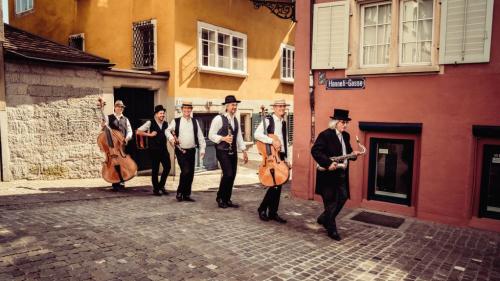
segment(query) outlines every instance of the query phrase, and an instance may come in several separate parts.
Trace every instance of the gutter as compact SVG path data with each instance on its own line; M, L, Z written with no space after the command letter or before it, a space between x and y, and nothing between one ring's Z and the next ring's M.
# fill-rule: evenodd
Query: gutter
M52 63L66 64L73 65L90 66L105 67L109 68L115 65L115 64L107 62L101 62L79 61L71 61L61 60L42 58L25 55L9 49L5 49L6 53L19 57L25 58L26 59Z

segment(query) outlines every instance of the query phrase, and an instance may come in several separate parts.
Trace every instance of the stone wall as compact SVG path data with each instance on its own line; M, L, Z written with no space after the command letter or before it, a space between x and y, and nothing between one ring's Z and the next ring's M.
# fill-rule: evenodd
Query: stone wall
M96 107L97 98L102 92L103 77L96 69L71 66L7 61L5 65L6 92L8 131L8 138L10 158L7 179L13 180L20 179L43 179L99 177L103 156L95 142L100 130L98 118L99 112Z

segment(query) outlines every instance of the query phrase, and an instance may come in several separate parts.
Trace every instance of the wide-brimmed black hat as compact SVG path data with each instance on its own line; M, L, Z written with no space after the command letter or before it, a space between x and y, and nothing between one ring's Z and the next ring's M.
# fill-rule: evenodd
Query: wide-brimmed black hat
M242 101L237 100L235 96L233 95L229 95L225 97L225 99L224 103L221 104L223 105L231 103L239 103Z
M331 116L329 117L333 119L340 120L351 121L351 118L348 117L349 111L344 109L334 109L334 111L333 116Z
M165 111L167 110L163 107L164 106L160 104L160 105L155 106L154 110L154 114L158 113L160 111Z

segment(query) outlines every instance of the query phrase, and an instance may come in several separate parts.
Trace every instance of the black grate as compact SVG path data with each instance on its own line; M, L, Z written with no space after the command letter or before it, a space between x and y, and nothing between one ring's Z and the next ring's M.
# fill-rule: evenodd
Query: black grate
M155 29L155 25L152 20L147 20L133 23L133 62L134 68L139 69L150 69L154 68L155 54L155 44L154 39Z
M288 134L288 143L291 145L293 143L293 139L294 121L294 114L292 113L288 113L288 118L287 116L288 122L287 121L288 126L287 130Z
M363 211L351 218L351 220L354 220L371 224L388 227L394 228L398 228L404 223L405 219L403 218L396 217L379 214Z
M68 42L68 46L79 50L84 51L84 38L82 34L76 34L78 35L73 35L69 37Z

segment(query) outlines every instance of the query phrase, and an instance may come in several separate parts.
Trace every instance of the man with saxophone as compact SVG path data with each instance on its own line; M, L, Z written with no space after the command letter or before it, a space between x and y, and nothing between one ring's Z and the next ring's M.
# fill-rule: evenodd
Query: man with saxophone
M166 132L168 125L165 119L165 109L161 104L154 107L154 118L145 122L142 126L138 128L136 134L149 137L149 150L152 163L152 178L153 194L157 196L165 195L169 195L165 187L167 177L171 167L170 156L167 147L167 137ZM158 182L158 177L160 162L163 168L160 180Z
M286 159L288 150L287 147L287 126L284 119L286 108L289 104L286 103L285 100L276 100L272 105L274 113L268 116L260 122L254 133L255 139L264 143L273 145L279 153L280 158L284 161ZM257 211L260 219L264 221L274 220L280 223L286 223L287 221L279 216L277 212L279 205L282 186L279 185L274 187L269 187ZM273 134L277 136L278 140L271 138L266 134ZM266 129L264 131L264 125Z
M343 207L349 196L349 179L348 160L346 159L338 163L331 160L330 157L352 154L354 155L354 161L356 156L363 153L353 150L350 144L350 135L345 131L350 120L348 116L349 111L342 109L334 109L334 113L329 124L329 128L320 133L311 150L311 154L320 167L326 168L317 170L316 179L316 194L321 195L324 206L324 212L318 217L317 222L326 228L328 236L335 240L340 241L341 237L338 233L335 219Z
M114 113L109 115L104 116L104 121L102 125L103 127L107 125L112 129L117 130L121 132L125 138L125 145L132 137L132 128L130 122L127 117L124 116L123 113L125 106L122 100L116 100L114 104ZM124 188L126 183L122 180L121 171L119 165L115 167L121 179L119 183L112 183L112 191L118 191Z
M176 196L177 201L195 202L195 200L190 197L191 192L195 166L195 158L196 148L199 148L200 152L200 158L203 159L205 152L206 145L204 137L200 127L197 121L191 117L191 115L193 108L192 102L183 102L181 106L182 113L182 117L175 118L170 124L166 132L168 140L174 148L176 157L181 170L180 178Z
M237 150L243 151L243 158L245 165L248 161L248 156L246 150L246 146L243 139L240 125L235 115L237 110L237 106L240 101L236 99L234 95L227 95L223 104L225 107L225 112L214 117L211 124L209 132L209 139L216 144L216 156L222 170L222 175L216 200L220 208L225 208L229 207L236 208L240 206L231 201L232 190L237 170L237 165L238 159L237 154Z

